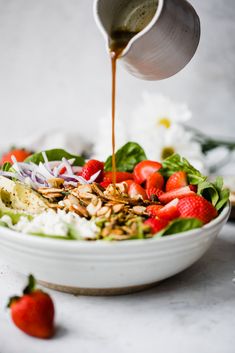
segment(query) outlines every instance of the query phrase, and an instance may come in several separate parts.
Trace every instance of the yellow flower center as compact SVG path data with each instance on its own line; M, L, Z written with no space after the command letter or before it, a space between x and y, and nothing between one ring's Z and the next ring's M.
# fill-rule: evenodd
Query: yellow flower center
M175 151L173 147L169 146L170 147L164 147L162 150L161 156L162 160L166 159L167 158L175 153Z
M170 119L166 117L162 117L162 118L158 120L158 125L161 125L168 129L169 127L170 129L171 123Z

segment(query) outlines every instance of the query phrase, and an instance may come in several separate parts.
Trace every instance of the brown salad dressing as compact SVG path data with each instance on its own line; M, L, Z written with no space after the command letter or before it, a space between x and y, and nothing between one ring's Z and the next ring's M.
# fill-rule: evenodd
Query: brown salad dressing
M112 181L115 186L116 182L116 171L115 148L115 122L116 100L116 75L117 59L119 58L129 42L134 36L145 28L149 23L152 19L156 11L158 4L158 0L151 0L139 1L133 0L128 5L136 5L135 9L132 8L131 15L132 16L128 15L128 20L123 28L119 27L111 31L111 34L109 40L109 45L111 62L112 72L112 91L111 96L112 110L111 108L112 116Z
M112 32L111 39L109 47L110 49L111 64L112 72L112 81L111 104L112 126L112 181L115 186L116 183L116 171L115 148L115 123L116 101L116 74L117 60L122 53L129 41L136 33L125 31L114 31L116 32Z

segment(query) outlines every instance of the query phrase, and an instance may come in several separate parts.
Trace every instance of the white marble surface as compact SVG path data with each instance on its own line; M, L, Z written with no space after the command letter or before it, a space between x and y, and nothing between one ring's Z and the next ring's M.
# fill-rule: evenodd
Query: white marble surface
M182 273L163 282L151 290L131 295L115 297L90 297L74 296L53 291L50 291L56 306L56 315L57 333L55 337L47 342L26 336L13 326L10 320L8 311L4 309L7 299L10 295L19 293L25 282L25 278L11 271L6 264L0 263L0 353L62 353L66 352L75 353L141 353L145 352L152 353L160 352L167 353L233 353L235 349L235 337L234 333L235 321L235 284L232 280L235 275L235 225L228 224L224 228L215 243L205 256L190 268Z
M91 139L96 131L98 118L107 115L110 109L110 63L105 48L104 40L94 21L92 11L92 0L0 0L0 98L1 144L15 143L16 139L25 137L39 130L46 131L56 127L76 131ZM119 64L118 71L118 105L119 115L124 121L128 121L129 114L141 97L142 91L161 92L174 100L184 101L188 103L194 114L192 124L212 134L235 138L235 102L234 98L235 84L234 66L235 54L234 34L235 30L235 0L191 0L201 18L202 30L201 41L196 55L190 63L182 72L167 80L156 82L145 82L132 77Z

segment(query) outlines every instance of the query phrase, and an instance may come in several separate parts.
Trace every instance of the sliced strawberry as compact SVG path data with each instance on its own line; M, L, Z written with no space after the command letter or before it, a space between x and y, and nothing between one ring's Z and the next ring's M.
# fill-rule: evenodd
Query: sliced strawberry
M122 183L125 183L127 185L127 189L129 192L130 186L134 183L136 183L132 180L126 180Z
M89 180L91 177L93 175L99 171L101 171L97 178L96 177L96 182L101 182L103 179L103 175L104 163L97 160L89 160L83 167L80 174L84 179Z
M128 193L131 199L132 198L137 199L142 198L140 199L146 200L147 198L146 192L145 192L144 188L143 188L138 184L134 182L130 184L129 188Z
M179 199L173 199L172 201L167 204L163 207L162 207L157 211L156 216L157 216L162 219L168 220L169 221L179 217L180 215L178 208Z
M103 180L105 181L100 182L100 184L103 188L107 188L111 183L112 185L112 181L108 180Z
M151 217L153 217L157 216L158 212L162 207L163 209L163 206L159 204L155 204L157 205L151 205L147 206L146 211Z
M118 183L128 180L132 180L134 179L134 175L132 173L124 172L117 171L116 174L116 182ZM104 175L104 181L107 180L113 181L112 180L112 172L105 172Z
M162 167L162 164L154 161L146 160L137 164L134 169L134 179L136 183L141 184L145 181L146 181L147 177L157 171Z
M164 185L164 179L160 172L155 172L147 177L146 182L146 189L149 189L154 187L162 190Z
M165 228L168 224L168 221L164 219L156 218L149 218L143 223L149 226L151 230L151 233L154 234Z
M161 190L157 188L153 187L153 188L146 189L146 193L148 197L148 199L152 200L155 196L158 199L160 195L164 194L165 193Z
M159 196L160 203L161 202L165 204L169 203L171 201L176 198L180 199L187 196L196 195L193 191L192 192L189 186L187 186L167 192Z
M190 196L185 197L179 201L178 205L178 209L180 214L180 217L187 218L196 218L200 220L204 223L207 223L217 216L217 211L213 205L203 197L199 195L195 194Z
M170 176L166 183L166 192L168 192L185 186L188 185L186 172L182 171L177 171L179 172L176 172Z

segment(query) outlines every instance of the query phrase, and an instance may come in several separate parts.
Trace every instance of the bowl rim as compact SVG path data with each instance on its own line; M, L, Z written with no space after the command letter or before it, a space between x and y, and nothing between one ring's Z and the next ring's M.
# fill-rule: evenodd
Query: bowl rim
M222 211L217 217L207 224L199 228L179 233L176 233L169 236L161 237L155 237L147 239L137 239L121 241L106 241L102 240L92 241L67 240L63 239L42 237L30 234L23 233L15 231L11 229L0 226L0 244L1 242L1 237L6 237L14 242L14 240L19 243L24 244L35 245L44 246L54 250L59 249L69 250L70 249L93 249L98 248L100 249L110 247L133 247L140 246L144 244L161 243L165 243L190 236L196 235L208 230L214 229L220 224L226 222L229 216L231 208L231 204L232 203L228 202Z

